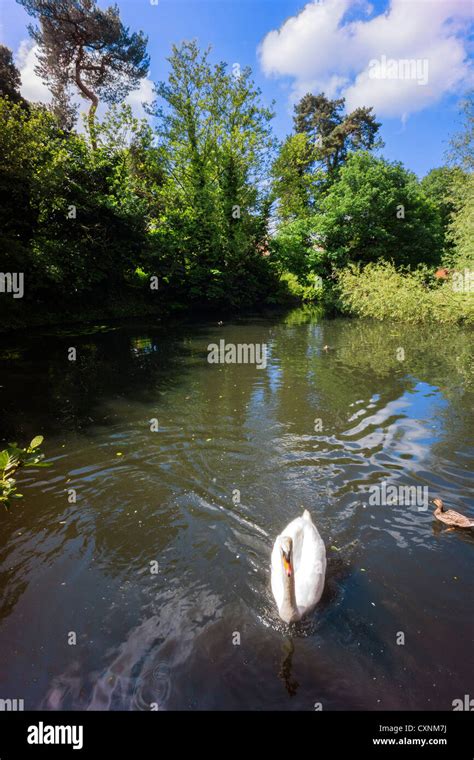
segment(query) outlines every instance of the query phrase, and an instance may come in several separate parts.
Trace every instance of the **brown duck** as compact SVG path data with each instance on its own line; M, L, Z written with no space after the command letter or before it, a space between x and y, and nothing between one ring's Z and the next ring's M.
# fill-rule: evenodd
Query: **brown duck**
M451 509L445 510L441 498L437 498L432 501L436 507L434 515L438 520L449 526L460 528L474 528L474 520L470 519L463 515Z

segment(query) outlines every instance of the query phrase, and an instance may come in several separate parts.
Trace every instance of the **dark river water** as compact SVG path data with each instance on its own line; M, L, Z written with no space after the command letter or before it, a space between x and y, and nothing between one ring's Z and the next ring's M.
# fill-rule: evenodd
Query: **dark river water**
M418 709L451 710L453 701L473 692L474 531L445 531L427 508L395 502L374 504L369 497L379 486L419 486L419 493L442 497L448 506L474 518L473 439L473 331L321 319L311 310L298 309L285 315L251 318L223 324L99 326L1 338L0 359L1 440L25 442L42 433L49 469L23 470L17 484L25 499L0 514L0 698L24 698L25 708L129 710L261 709ZM270 552L276 536L304 508L309 509L326 545L328 560L326 587L321 601L308 619L290 629L279 620L270 589ZM267 366L208 363L208 345L222 340L229 344L267 344ZM68 348L76 347L77 361L68 361Z

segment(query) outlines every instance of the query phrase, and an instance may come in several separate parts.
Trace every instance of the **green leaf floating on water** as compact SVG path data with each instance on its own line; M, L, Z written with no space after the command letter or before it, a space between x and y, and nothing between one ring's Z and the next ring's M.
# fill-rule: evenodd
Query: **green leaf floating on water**
M43 443L44 437L40 435L38 435L33 438L30 444L30 449L34 449L38 447Z
M340 552L341 550L342 549L335 546L333 544L330 548L335 551Z

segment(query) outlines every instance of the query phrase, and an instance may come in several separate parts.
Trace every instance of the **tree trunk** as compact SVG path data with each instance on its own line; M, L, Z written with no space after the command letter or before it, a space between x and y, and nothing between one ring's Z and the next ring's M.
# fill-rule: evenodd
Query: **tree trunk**
M98 105L98 99L96 96L90 107L88 114L88 126L91 144L93 151L97 151L97 143L95 127L95 118L96 112Z
M86 99L91 100L91 105L88 114L88 124L89 134L93 151L96 151L97 147L97 143L95 127L95 117L99 101L97 95L89 88L84 83L81 78L81 64L83 56L82 47L81 49L75 63L75 81L77 86Z

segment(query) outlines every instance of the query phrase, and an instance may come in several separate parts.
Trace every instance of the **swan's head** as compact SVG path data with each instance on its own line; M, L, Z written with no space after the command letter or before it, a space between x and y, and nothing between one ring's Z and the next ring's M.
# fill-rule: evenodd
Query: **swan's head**
M292 553L293 545L291 537L285 536L280 537L280 545L282 561L283 566L285 574L289 577L291 577L293 570L292 557Z

